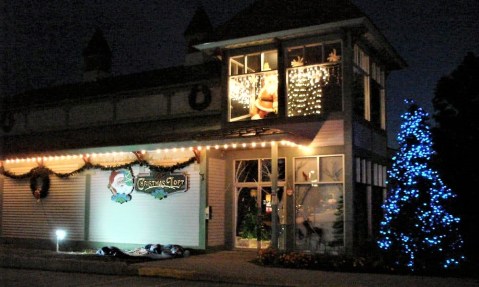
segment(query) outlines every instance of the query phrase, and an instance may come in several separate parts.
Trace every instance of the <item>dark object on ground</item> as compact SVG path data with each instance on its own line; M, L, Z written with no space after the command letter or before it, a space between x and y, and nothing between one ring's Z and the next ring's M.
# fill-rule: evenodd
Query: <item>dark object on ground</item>
M154 259L163 259L176 258L187 257L191 253L180 245L172 244L163 245L159 244L148 244L143 248L138 249L131 252L127 252L123 251L117 247L113 246L105 246L97 250L96 254L102 256L111 256L121 258L131 258L146 257Z
M148 244L143 248L148 252L148 256L155 259L157 258L159 259L163 257L166 258L174 258L185 257L189 256L190 252L181 246L180 245L172 244L163 245L159 244Z
M132 256L124 252L120 249L114 246L105 246L101 248L96 252L97 255L106 256L110 256L123 258L127 258Z

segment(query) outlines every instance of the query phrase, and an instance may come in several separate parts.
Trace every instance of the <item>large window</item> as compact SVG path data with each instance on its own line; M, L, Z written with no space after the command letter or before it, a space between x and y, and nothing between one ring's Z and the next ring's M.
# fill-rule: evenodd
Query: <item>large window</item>
M284 59L278 59L278 54L276 50L263 51L255 53L231 56L228 60L229 66L228 89L229 121L259 120L278 116L279 114L290 117L299 116L317 115L333 111L342 111L342 49L341 42L332 42L330 43L317 43L305 45L286 47ZM284 72L286 78L285 89L285 95L278 95L279 72ZM285 96L285 110L278 111L278 96ZM278 71L278 61L284 61L284 71Z
M343 190L344 186L343 159L343 155L336 155L332 156L320 156L296 158L294 162L295 171L294 175L295 185L295 196L296 214L295 227L296 248L303 250L310 250L314 252L341 252L344 245L343 241L344 239Z
M298 116L317 115L325 112L334 111L340 111L342 108L341 85L341 43L337 42L335 43L307 45L287 48L287 55L286 71L287 79L287 113L288 117Z
M387 170L386 166L378 164L362 158L356 158L355 185L355 201L364 202L364 209L360 209L356 208L355 215L356 220L355 225L357 231L362 234L358 238L366 238L365 234L370 238L375 238L378 234L380 221L383 216L383 212L382 205L386 196L386 182Z
M375 126L384 130L386 125L385 114L385 90L384 86L385 80L384 70L369 57L362 49L355 45L354 50L354 73L353 86L354 108L354 112L369 121Z
M267 51L263 52L245 55L234 56L229 59L229 121L252 120L256 120L268 117L273 117L277 115L278 99L278 92L277 51Z

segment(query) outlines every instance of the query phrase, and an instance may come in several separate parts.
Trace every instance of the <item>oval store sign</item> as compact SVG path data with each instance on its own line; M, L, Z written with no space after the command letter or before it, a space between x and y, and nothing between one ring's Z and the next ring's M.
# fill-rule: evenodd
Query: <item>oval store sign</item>
M158 194L159 199L161 199L172 193L181 192L187 191L188 187L188 179L186 174L178 173L153 173L146 176L138 175L135 181L135 190L139 192L143 192L153 194Z

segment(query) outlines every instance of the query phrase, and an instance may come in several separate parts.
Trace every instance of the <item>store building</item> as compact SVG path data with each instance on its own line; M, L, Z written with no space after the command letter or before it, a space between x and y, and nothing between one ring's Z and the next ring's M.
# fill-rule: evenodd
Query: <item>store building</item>
M388 162L386 124L386 78L391 71L404 68L406 64L367 17L348 1L304 1L278 0L256 2L219 27L212 28L205 12L200 7L184 34L189 46L185 62L179 66L124 76L110 77L111 52L100 31L96 32L84 53L85 82L31 91L14 97L2 107L0 199L0 233L2 241L14 241L32 244L53 242L57 228L68 230L68 244L138 246L150 243L177 244L196 249L258 248L273 245L279 248L329 253L355 252L366 245L375 236L385 189L386 167Z

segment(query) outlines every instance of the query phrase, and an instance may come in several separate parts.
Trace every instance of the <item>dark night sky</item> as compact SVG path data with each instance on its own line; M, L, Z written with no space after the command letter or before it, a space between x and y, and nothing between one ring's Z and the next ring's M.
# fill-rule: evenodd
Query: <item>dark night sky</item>
M143 1L139 0L108 1L93 0L75 1L37 1L17 0L13 1L0 1L2 12L1 35L4 39L0 45L3 71L2 80L4 94L13 94L40 87L81 81L82 51L97 26L102 29L113 51L113 75L126 74L181 64L184 58L185 44L182 35L197 6L201 1L214 26L227 20L236 12L250 4L253 0L234 1L230 0L204 0L200 1L172 0ZM441 76L449 74L462 60L469 50L479 56L479 0L474 0L353 0L371 19L408 64L409 68L391 73L387 84L389 93L388 112L390 144L395 147L395 135L399 129L400 115L406 109L402 99L413 98L431 114L432 110L431 102L436 84Z

